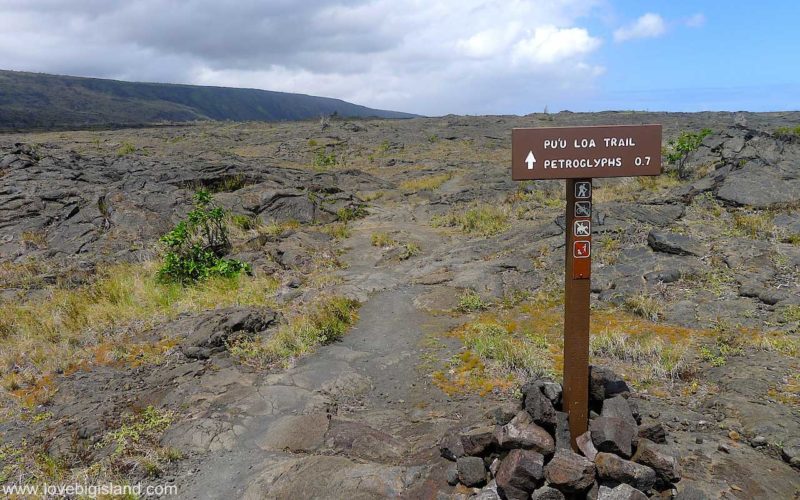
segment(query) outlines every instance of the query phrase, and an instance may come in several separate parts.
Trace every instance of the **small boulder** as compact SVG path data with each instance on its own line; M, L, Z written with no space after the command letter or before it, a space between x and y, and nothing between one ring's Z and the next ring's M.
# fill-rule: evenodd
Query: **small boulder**
M648 500L648 497L642 492L627 484L622 483L612 489L606 486L600 486L597 498L597 500Z
M600 403L606 399L611 398L618 395L622 395L626 397L630 395L630 389L625 381L611 370L603 367L595 366L590 366L590 383L589 387L590 393L590 399L595 402Z
M663 426L663 424L657 421L644 421L638 428L638 437L641 439L646 439L658 444L666 444L666 432Z
M590 422L590 431L593 443L598 451L614 453L621 455L627 458L631 456L632 452L632 445L637 432L637 428L624 420L616 417L601 417L595 419Z
M461 457L456 462L458 478L461 483L469 487L479 487L486 484L486 471L483 459L479 457Z
M521 401L516 400L507 400L496 406L487 412L487 417L493 420L496 425L505 425L511 421L522 409Z
M583 492L588 489L594 484L595 474L595 464L586 458L569 450L563 449L558 449L552 459L545 468L545 477L550 485L566 493L578 493Z
M457 432L451 430L444 435L440 441L439 446L440 453L442 457L448 460L455 461L459 458L466 455L462 444L461 437Z
M588 431L583 434L577 437L576 442L577 446L583 455L593 462L598 452L594 445L592 441L590 432Z
M614 454L601 452L597 454L595 461L598 477L602 480L609 480L628 484L642 491L648 491L655 485L656 479L656 473L652 468L626 460Z
M533 419L527 411L522 411L515 416L509 423L504 426L497 429L496 436L496 441L500 447L507 449L520 448L533 450L548 456L554 452L555 448L555 443L552 436L544 429L533 422Z
M653 230L648 234L648 245L655 251L678 255L690 255L699 256L703 255L703 250L700 244L694 239L684 235L676 233Z
M634 427L636 427L637 423L627 399L619 395L603 401L601 415L603 417L614 417L619 418Z
M562 386L555 382L551 382L547 381L542 384L542 392L554 405L558 405L560 401L562 393Z
M470 497L470 500L501 500L498 490L496 482L492 480L474 496Z
M632 459L635 462L652 468L656 473L658 483L662 486L667 486L680 480L681 476L680 467L678 461L669 448L665 445L660 445L645 439L640 439L637 450Z
M538 489L533 492L530 497L530 500L565 500L565 495L558 490L549 486L545 486Z
M486 426L467 431L460 434L460 439L465 455L474 456L482 455L498 443L495 436L495 426Z
M447 469L446 473L447 483L451 486L455 486L459 483L459 479L457 466L454 464Z
M786 462L791 463L793 459L800 459L800 439L792 439L783 445L782 450L782 456Z
M516 499L527 500L530 494L544 478L544 456L534 451L517 449L511 451L501 463L497 473L496 480L500 492L510 499Z
M560 448L571 449L571 435L568 418L568 414L564 412L556 411L556 424L554 432L556 448Z
M541 389L542 385L541 380L527 385L523 388L525 409L531 416L536 424L541 426L549 430L555 429L556 423L556 411L551 400L546 397Z

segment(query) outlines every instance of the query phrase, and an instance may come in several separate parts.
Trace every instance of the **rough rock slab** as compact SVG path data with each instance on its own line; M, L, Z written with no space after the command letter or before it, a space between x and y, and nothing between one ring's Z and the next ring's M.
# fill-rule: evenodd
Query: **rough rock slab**
M459 481L466 486L473 487L483 486L486 482L486 470L484 460L479 457L469 456L459 458L456 463L457 470Z
M679 463L672 449L666 445L660 445L645 439L640 439L637 446L637 450L631 460L651 468L656 472L658 482L664 486L679 481L681 477L681 473Z
M476 456L481 455L488 450L497 444L496 433L496 428L493 426L486 426L467 431L460 434L460 438L465 455Z
M534 423L533 419L527 411L521 411L507 424L497 429L496 436L497 443L503 448L507 449L520 448L533 450L548 456L554 452L555 448L555 443L552 436L543 428Z
M428 471L423 467L410 467L390 466L372 463L360 464L343 457L325 456L308 456L299 458L290 458L278 461L269 465L252 479L243 496L244 500L260 500L266 498L329 498L333 491L339 498L357 499L382 499L400 496L420 481Z
M655 485L656 479L656 472L651 468L622 458L614 454L601 452L597 454L595 461L598 477L602 480L610 480L628 484L642 491L648 491Z
M495 478L499 489L509 498L527 500L531 492L534 491L544 477L544 456L534 451L514 449L502 461Z
M649 498L644 493L627 484L622 483L612 489L606 486L600 486L598 493L597 500L646 500Z
M548 484L566 493L579 493L587 490L594 484L595 474L595 464L586 458L569 450L562 449L558 449L552 459L545 468L545 474Z
M632 451L632 445L637 432L636 426L630 424L623 419L612 417L603 417L601 416L590 421L590 430L593 442L598 451L614 453L630 458Z

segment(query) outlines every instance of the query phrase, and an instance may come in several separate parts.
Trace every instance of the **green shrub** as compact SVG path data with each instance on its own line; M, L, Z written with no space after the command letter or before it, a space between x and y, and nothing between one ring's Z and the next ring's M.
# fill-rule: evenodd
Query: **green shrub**
M194 198L195 206L186 219L180 222L160 240L167 248L163 264L157 274L159 281L186 284L204 280L213 276L234 277L241 273L250 271L249 265L237 260L222 258L230 249L227 227L224 222L225 213L222 208L213 203L211 195L205 189L197 192Z
M686 160L691 152L696 151L700 146L704 138L713 132L707 128L695 133L685 131L680 134L677 139L669 141L665 156L668 162L678 167L678 174L681 179L688 178L688 173L686 170Z

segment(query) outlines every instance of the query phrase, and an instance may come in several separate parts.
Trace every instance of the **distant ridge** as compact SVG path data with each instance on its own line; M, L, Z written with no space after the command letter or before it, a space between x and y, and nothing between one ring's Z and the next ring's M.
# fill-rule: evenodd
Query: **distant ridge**
M78 128L112 126L133 126L164 122L177 122L199 120L268 121L300 120L335 114L345 117L410 118L417 115L399 112L373 109L337 99L263 90L174 84L144 83L0 70L0 129L9 130Z

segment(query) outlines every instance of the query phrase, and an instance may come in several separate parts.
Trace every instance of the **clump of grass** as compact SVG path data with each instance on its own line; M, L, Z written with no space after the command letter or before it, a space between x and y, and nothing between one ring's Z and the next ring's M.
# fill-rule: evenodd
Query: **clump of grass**
M485 362L490 362L503 371L522 375L525 378L547 376L552 375L552 361L549 356L548 348L549 344L544 336L526 335L495 322L479 322L466 327L463 336L465 346L476 354Z
M268 340L255 339L238 341L228 346L231 354L245 364L261 368L276 364L283 364L312 351L318 346L332 342L341 338L358 317L359 302L348 298L335 296L320 299L305 310L294 315Z
M509 228L509 217L507 209L496 207L491 205L481 204L468 209L464 212L452 212L446 215L434 217L431 222L433 227L455 227L467 234L474 234L482 236L492 236L503 232Z
M327 225L322 229L324 233L329 235L335 240L339 241L351 237L351 230L347 222L336 222Z
M254 216L238 214L234 214L230 216L230 222L234 227L243 231L248 231L255 230L260 224L260 219Z
M410 258L419 254L421 250L417 244L413 242L407 242L402 245L400 250L399 259L402 260L407 260Z
M97 448L113 447L113 452L105 459L107 463L99 463L94 465L95 469L103 468L112 473L123 472L137 466L141 467L149 477L158 477L162 474L163 466L168 462L178 461L182 458L181 452L175 449L162 447L159 442L163 433L174 421L175 415L172 411L158 410L151 405L140 412L126 418L120 427L107 433L97 444Z
M292 220L288 221L282 222L273 221L267 224L258 224L256 228L259 234L270 236L281 236L284 232L296 229L301 225L298 221Z
M687 344L677 344L665 342L662 338L651 335L629 335L616 331L606 331L601 333L592 335L590 339L590 352L592 356L610 359L645 367L652 379L675 381L681 378L688 367Z
M385 248L393 247L397 243L388 233L384 232L373 232L370 237L371 245L376 247Z
M733 235L749 237L753 239L770 239L776 232L772 214L768 212L756 212L752 213L742 212L733 213L734 222L733 231Z
M624 305L627 310L650 321L658 322L663 313L662 302L652 296L644 295L636 295L628 297L624 302Z
M474 290L468 290L460 296L457 310L467 313L486 310L489 306Z
M773 134L775 137L782 138L793 138L800 137L800 126L792 127L786 126L776 128Z
M789 323L800 322L800 305L788 305L783 308L782 313L782 318L784 322Z
M119 145L121 146L117 149L116 154L118 157L122 157L127 156L134 153L137 149L135 145L130 142L126 141Z
M409 192L432 191L437 189L448 180L452 178L452 173L444 173L440 174L432 175L411 179L401 182L399 186L401 190Z
M25 376L22 386L27 389L42 388L41 381L47 378L47 374L56 371L68 371L81 364L96 362L98 349L119 346L130 352L135 351L135 332L145 330L156 322L174 317L181 313L239 305L270 305L278 283L271 277L259 277L213 278L191 287L173 283L160 283L153 277L158 264L153 261L137 264L123 264L100 268L94 282L81 288L51 287L43 298L5 302L0 310L0 330L3 336L4 347L0 355L0 375L7 376L11 367L17 366ZM155 346L165 351L171 346L164 344Z

